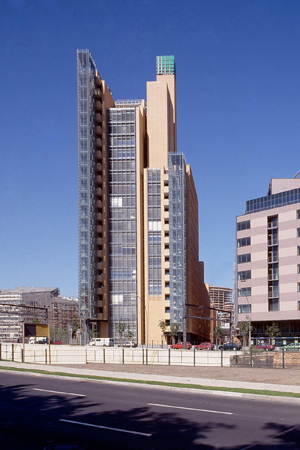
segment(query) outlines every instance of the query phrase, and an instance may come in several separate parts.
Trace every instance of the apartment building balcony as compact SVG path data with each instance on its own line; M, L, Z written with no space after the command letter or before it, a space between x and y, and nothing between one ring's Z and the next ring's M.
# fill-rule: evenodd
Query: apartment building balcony
M101 282L102 284L103 280L103 275L97 275L97 282Z
M97 124L102 123L102 111L97 111L97 114L95 116L95 121Z
M95 104L95 109L97 112L102 111L102 103L100 101L96 101Z
M278 237L272 237L268 239L268 246L273 246L278 245Z
M269 255L268 258L268 263L278 263L279 257L278 259L278 254L271 254L273 255Z
M95 128L95 133L97 136L101 136L102 134L102 127L99 125L98 124Z
M96 189L96 193L98 197L102 196L102 188L101 187L97 187Z
M94 98L97 100L101 101L102 97L102 91L99 89L95 89L94 94Z
M277 272L271 272L273 273L269 273L268 276L268 280L271 281L278 280L279 278L279 273Z
M269 289L268 294L268 298L278 298L279 296L279 289Z
M272 222L268 222L268 229L274 229L278 228L278 220L273 220Z
M103 231L103 229L101 225L97 225L97 229L96 227L97 231L97 233L102 233Z
M102 176L101 175L97 175L96 178L97 185L98 184L102 184Z
M102 139L99 137L97 137L96 140L96 145L97 147L101 147L102 145Z

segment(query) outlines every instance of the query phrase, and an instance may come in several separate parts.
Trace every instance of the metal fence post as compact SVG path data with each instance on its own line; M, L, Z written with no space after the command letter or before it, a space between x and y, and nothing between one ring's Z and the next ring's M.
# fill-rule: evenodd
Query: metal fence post
M47 364L47 349L45 349L45 364Z
M124 348L122 348L122 364L124 364Z
M170 356L170 347L168 350L168 364L169 366L171 361L169 360L171 359Z
M23 364L24 360L24 350L22 347L21 352L21 361Z
M12 363L14 360L14 346L12 343Z
M196 349L194 347L194 367L196 364L195 365L196 362L196 356L195 358L196 353Z
M142 348L142 363L144 366L144 348Z
M105 365L105 346L103 349L103 362Z
M284 353L284 349L282 349L282 368L284 369L285 368Z
M252 347L250 347L250 366L252 369L253 365L253 358L252 351Z
M223 349L221 349L221 367L223 367Z
M146 366L148 363L148 348L146 348Z

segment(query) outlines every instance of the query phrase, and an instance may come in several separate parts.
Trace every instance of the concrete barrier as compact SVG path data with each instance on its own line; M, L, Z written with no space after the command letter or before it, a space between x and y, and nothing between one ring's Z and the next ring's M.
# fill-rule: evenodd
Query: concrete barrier
M192 350L186 350L149 348L92 347L88 346L56 345L51 345L49 354L49 345L41 344L18 344L2 343L0 347L0 359L21 362L45 364L75 364L98 363L123 364L173 365L194 366L230 366L230 361L235 355L242 354L242 352L201 351Z

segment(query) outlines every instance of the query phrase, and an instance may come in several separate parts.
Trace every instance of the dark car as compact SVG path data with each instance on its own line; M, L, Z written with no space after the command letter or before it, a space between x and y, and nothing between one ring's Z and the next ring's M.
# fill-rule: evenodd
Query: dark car
M219 346L219 349L224 350L234 350L236 351L241 349L241 345L234 343L226 343L224 344Z
M198 344L193 347L197 350L213 350L215 345L210 342L203 342L200 344Z
M274 346L273 345L262 342L262 343L255 345L255 348L258 349L262 349L266 351L270 351L274 350Z
M169 347L172 349L181 349L185 348L183 346L183 342L178 342L175 344L173 344ZM186 349L190 349L192 348L192 344L188 342L186 342Z

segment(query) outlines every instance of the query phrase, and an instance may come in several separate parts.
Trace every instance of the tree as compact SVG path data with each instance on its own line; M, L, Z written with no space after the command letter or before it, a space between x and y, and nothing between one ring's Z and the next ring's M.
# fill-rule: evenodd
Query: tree
M127 328L125 332L125 337L129 340L131 341L134 335L135 334L131 331L129 326L127 326Z
M274 322L273 321L272 325L267 325L265 333L269 336L269 343L271 343L271 340L275 338L275 336L280 336L281 334L279 326Z
M215 328L214 332L216 339L216 343L218 347L218 342L220 342L220 340L223 335L223 331L221 327L220 326L216 326L216 328Z
M127 324L125 322L121 321L119 321L116 325L116 330L120 337L120 346L122 346L123 337L125 334L127 330Z
M77 318L73 318L72 325L72 330L73 334L76 333L77 330L80 329L80 324L78 322Z
M165 320L161 319L160 321L159 319L158 326L160 327L162 331L162 335L164 335L165 331L166 331L167 325Z
M243 346L245 346L245 341L247 335L248 337L248 342L249 340L250 332L251 332L253 328L251 324L251 320L247 315L246 318L248 320L240 322L239 324L239 328L241 333L243 337ZM249 341L249 348L251 344Z
M172 324L170 327L170 329L169 334L172 340L173 341L175 340L173 339L177 336L178 332L178 325L176 324Z

